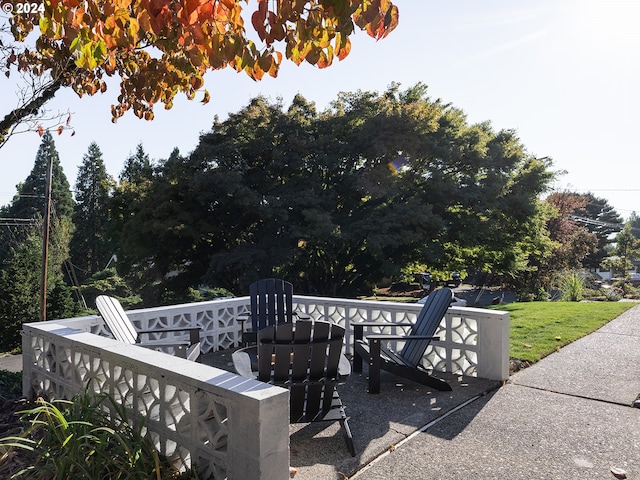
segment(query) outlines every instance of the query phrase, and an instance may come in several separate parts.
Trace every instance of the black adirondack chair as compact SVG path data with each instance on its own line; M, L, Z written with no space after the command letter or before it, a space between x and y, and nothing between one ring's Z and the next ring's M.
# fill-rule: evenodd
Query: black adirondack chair
M294 310L292 306L293 287L291 283L280 279L270 278L258 280L250 285L249 292L251 302L249 315L244 315L237 317L241 324L243 344L256 343L257 333L267 327L282 323L290 323L295 319L310 319L309 315ZM245 324L248 320L252 321L250 327L245 332Z
M290 389L290 423L303 423L321 421L339 421L351 456L355 456L355 447L343 405L335 388L350 372L350 364L342 354L345 329L337 325L320 321L299 321L294 323L283 323L261 330L258 334L258 343L256 347L250 347L234 352L233 357L234 365L239 373L244 376L255 378L256 374L250 366L257 360L257 380ZM247 351L257 352L257 358L251 358Z
M452 391L451 386L444 381L431 375L429 371L422 366L422 359L425 351L432 340L439 340L434 334L451 303L453 295L449 288L443 288L430 293L414 324L398 323L361 322L353 324L354 330L354 372L362 372L362 358L368 359L369 367L369 393L380 393L380 371L384 370L442 391ZM412 326L410 333L405 335L372 334L363 339L363 329L368 326L387 327ZM399 340L404 341L404 346L400 352L395 352L383 346L382 341Z
M161 350L171 347L177 355L188 360L197 361L200 355L200 327L189 327L166 329L147 330L137 331L117 299L106 295L101 295L96 298L96 306L101 316L116 340L131 344L154 349ZM180 338L171 338L164 340L142 340L141 335L150 335L170 332L183 332L189 334Z

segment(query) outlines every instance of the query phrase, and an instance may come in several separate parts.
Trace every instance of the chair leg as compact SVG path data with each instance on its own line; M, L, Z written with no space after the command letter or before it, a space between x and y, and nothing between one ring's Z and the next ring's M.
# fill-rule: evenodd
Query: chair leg
M345 441L352 457L356 456L354 444L352 435L346 418L340 421L340 423L345 437Z
M357 373L362 372L362 365L363 361L362 357L358 351L356 345L358 341L363 339L363 325L354 325L354 330L353 353L354 357L353 358L353 371Z
M380 383L381 361L381 344L380 339L370 339L369 344L370 348L369 357L369 382L368 380L369 388L369 393L374 394L380 393Z

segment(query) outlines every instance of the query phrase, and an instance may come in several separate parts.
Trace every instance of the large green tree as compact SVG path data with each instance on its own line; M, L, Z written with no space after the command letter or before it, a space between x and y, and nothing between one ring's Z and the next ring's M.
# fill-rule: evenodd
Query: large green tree
M78 278L80 282L104 268L114 252L107 238L107 229L109 217L108 204L111 191L113 187L113 180L107 173L99 146L94 141L89 147L78 170L75 191L76 204L73 215L73 221L75 229L70 246L72 263L77 268Z
M583 209L574 212L574 215L581 220L587 229L596 236L598 242L595 251L586 256L584 263L585 267L594 269L600 266L603 259L607 256L609 247L612 242L611 237L616 233L621 231L624 227L624 222L622 218L608 202L606 199L598 197L590 193L580 195L585 199L585 205Z
M130 262L126 261L127 250L135 247L135 242L130 242L128 237L125 233L129 223L135 220L140 208L140 204L145 198L154 179L154 168L148 155L140 143L136 148L135 153L128 156L120 173L109 202L109 223L108 230L110 239L114 244L120 260L120 264L124 269Z
M31 218L36 214L42 214L44 208L45 182L48 162L52 163L53 168L52 183L52 203L55 213L58 217L71 218L74 207L74 203L69 183L61 165L53 137L47 130L43 135L32 170L26 180L17 186L17 195L14 199L7 213L16 218Z
M258 98L223 122L216 121L189 158L176 156L162 164L144 196L143 214L131 216L126 236L138 245L131 264L162 266L155 281L166 282L167 274L182 276L185 284L200 282L208 259L205 281L210 284L242 292L254 278L276 275L295 281L299 291L345 296L359 292L384 276L397 275L405 265L419 261L434 267L473 267L513 275L527 267L530 253L544 244L544 211L538 199L553 177L549 161L528 157L513 131L494 132L488 123L469 125L462 111L428 98L424 84L402 91L394 84L385 93L363 92L341 94L328 110L318 113L313 104L298 96L285 112L283 105Z

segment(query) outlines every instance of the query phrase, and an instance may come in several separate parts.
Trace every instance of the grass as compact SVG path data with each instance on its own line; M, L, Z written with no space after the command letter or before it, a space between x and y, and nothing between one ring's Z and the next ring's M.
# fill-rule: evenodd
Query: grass
M496 309L510 312L511 329L510 334L510 358L526 361L533 363L562 347L598 329L630 308L638 304L633 302L521 302L489 307Z

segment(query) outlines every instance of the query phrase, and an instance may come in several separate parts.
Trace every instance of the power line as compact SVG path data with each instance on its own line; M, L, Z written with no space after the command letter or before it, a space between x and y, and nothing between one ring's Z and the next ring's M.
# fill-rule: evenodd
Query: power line
M0 226L27 226L35 224L36 220L32 218L0 218Z
M575 215L569 215L569 219L580 223L599 226L604 227L608 227L618 232L624 228L624 225L620 224L612 223L584 217L580 217ZM640 228L631 227L631 231L639 231L640 233Z

